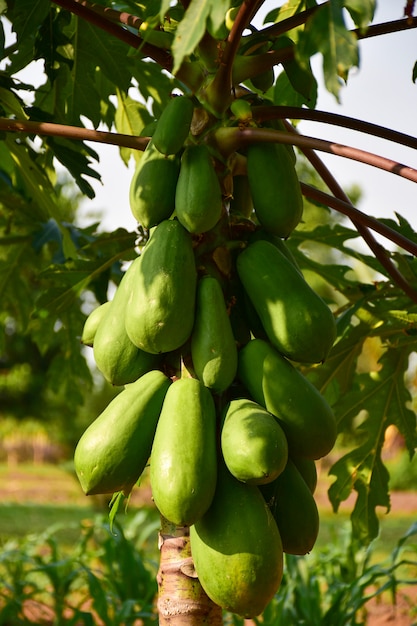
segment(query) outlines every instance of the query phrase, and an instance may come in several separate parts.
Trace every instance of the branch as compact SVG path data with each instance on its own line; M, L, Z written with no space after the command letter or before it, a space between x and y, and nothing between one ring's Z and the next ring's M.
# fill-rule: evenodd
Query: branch
M393 229L385 225L375 218L369 216L354 207L350 202L346 202L304 183L300 183L302 188L303 194L307 197L326 206L333 208L351 219L356 221L373 230L394 243L411 254L417 257L417 244Z
M149 140L149 137L139 137L104 131L91 130L84 128L67 125L43 122L25 121L15 120L4 118L0 118L0 131L20 132L42 136L47 136L64 137L69 139L96 142L134 149L144 150Z
M383 246L379 244L368 227L356 218L351 217L352 222L377 259L385 269L395 283L415 302L417 302L417 292L412 288L396 266ZM348 197L333 175L317 154L312 150L304 149L303 153L332 192L337 198L353 206ZM290 123L285 121L284 124L289 132L297 133Z
M376 124L339 114L318 110L314 110L297 107L275 105L277 106L253 106L252 109L253 118L258 122L274 119L292 119L313 121L338 126L365 133L415 149L417 149L417 138L410 135L381 126Z
M303 135L292 135L285 131L261 128L227 128L223 127L214 131L213 136L219 150L224 156L228 156L233 152L253 143L269 142L274 143L284 143L299 146L297 147L314 149L367 164L407 179L413 182L417 182L417 171L411 167L373 153L342 144Z

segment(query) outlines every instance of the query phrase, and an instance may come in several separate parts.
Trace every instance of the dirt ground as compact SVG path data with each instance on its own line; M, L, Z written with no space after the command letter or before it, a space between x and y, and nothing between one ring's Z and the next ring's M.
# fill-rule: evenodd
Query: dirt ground
M56 504L71 503L75 505L86 505L86 500L73 476L52 470L46 481L44 467L37 477L36 471L31 471L29 475L18 466L0 474L0 503L15 502L34 502ZM417 626L417 611L413 611L417 606L417 579L416 585L408 587L397 594L397 601L394 607L386 602L379 600L372 600L367 607L367 626ZM417 521L417 492L391 493L391 510L393 514L399 513L416 514ZM150 490L146 483L141 488L133 491L131 505L149 504L151 500ZM317 504L323 509L331 509L327 496L326 486L320 483L316 493ZM341 505L341 509L350 509L352 502L348 500ZM246 621L247 626L251 625L251 621Z

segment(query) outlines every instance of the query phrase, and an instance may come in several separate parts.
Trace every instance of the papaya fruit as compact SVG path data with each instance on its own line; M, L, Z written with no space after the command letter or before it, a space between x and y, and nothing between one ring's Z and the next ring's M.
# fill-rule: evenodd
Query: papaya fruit
M186 96L173 96L164 109L157 123L156 128L153 134L153 144L161 153L167 156L177 154L181 149L189 134L194 108L192 100Z
M282 543L276 523L258 487L240 482L232 476L222 462L219 466L216 490L211 506L201 519L190 527L190 538L191 550L197 575L204 590L211 600L225 610L235 613L245 618L252 618L261 614L280 586L283 572L283 556Z
M287 150L283 144L264 143L260 144L251 144L247 149L247 171L254 208L259 223L268 231L282 238L287 238L302 219L303 209L303 200L300 185L294 165Z
M287 437L290 455L306 457L312 459L318 459L329 453L334 446L337 434L336 420L330 406L314 385L297 369L268 343L260 339L253 339L239 351L238 368L238 377L249 392L253 400L277 417Z
M291 459L294 464L299 472L306 483L312 494L314 494L317 486L317 482L318 478L317 473L317 468L314 460L309 458L293 456Z
M75 471L85 495L114 493L122 490L127 496L139 478L148 462L157 423L166 393L172 382L160 370L153 370L145 374L136 381L128 385L114 397L104 410L86 429L77 444L74 455Z
M151 235L142 252L134 286L131 291L125 314L125 325L126 331L132 342L140 349L153 354L169 352L182 346L191 335L194 322L195 299L197 279L197 274L191 236L176 219L164 221L154 228Z
M135 283L135 278L141 258L137 257L128 268L121 280L112 301L97 329L94 341L93 352L96 365L107 381L114 385L123 385L133 382L148 371L157 367L159 360L159 356L145 352L134 345L127 334L125 327L125 314L131 291Z
M221 286L217 279L211 276L205 276L199 280L197 287L195 318L194 327L191 336L191 354L193 366L195 373L205 386L211 389L216 393L221 393L229 387L235 377L237 370L237 349Z
M278 248L278 249L294 266L298 270L300 274L302 274L301 270L292 252L285 241L279 237L267 231L263 228L257 228L249 237L247 242L252 243L258 240L263 240L268 241Z
M191 233L200 234L212 229L220 219L222 212L222 194L220 184L214 168L210 153L205 143L186 147L182 155L180 171L176 188L175 205L175 214L182 225Z
M283 551L288 554L299 555L304 555L310 552L314 546L319 532L319 515L316 503L310 490L293 462L289 459L283 472L270 484L260 487L278 527L282 541Z
M250 484L259 485L271 482L284 470L288 457L288 446L285 434L277 419L263 407L251 400L243 398L230 401L225 409L221 435L221 449L226 466L232 475L239 480Z
M136 220L147 229L158 224L172 215L175 207L175 194L180 165L179 157L175 155L167 156L160 153L155 146L152 137L138 162L130 184L129 197L130 209Z
M182 378L174 381L168 390L164 400L155 435L151 454L150 477L153 499L162 516L177 526L190 525L201 518L210 505L214 495L217 473L216 430L216 417L214 401L209 391L201 382L194 378Z
M88 316L85 321L82 332L81 337L81 344L91 347L93 346L95 336L98 326L105 315L110 305L110 300L101 304L92 311Z
M319 363L325 360L336 338L336 326L333 314L327 304L309 285L291 261L268 241L258 240L250 244L237 257L237 271L244 288L260 318L264 329L271 343L284 355L294 361L304 363Z

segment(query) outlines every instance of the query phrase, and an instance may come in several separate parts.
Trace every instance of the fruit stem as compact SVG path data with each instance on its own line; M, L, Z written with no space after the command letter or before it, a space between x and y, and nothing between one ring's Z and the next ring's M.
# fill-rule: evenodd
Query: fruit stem
M227 38L224 48L220 53L219 66L217 71L210 83L205 87L203 96L205 103L210 111L216 116L220 118L226 111L232 99L232 78L234 61L237 53L243 32L249 23L256 11L263 2L263 0L245 0L241 5L237 14L231 30Z

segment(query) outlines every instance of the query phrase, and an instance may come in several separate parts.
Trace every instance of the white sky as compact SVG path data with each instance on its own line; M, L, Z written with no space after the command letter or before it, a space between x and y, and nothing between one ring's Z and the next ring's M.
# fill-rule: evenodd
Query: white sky
M347 86L341 90L341 105L323 88L319 88L318 109L339 113L389 127L416 136L417 132L417 86L411 79L414 64L417 60L417 33L416 29L360 41L361 63L359 70L351 73ZM344 187L356 182L363 190L363 197L358 209L376 217L394 217L395 212L401 213L417 229L417 187L415 183L369 166L331 155L321 154L323 159ZM93 148L100 151L99 171L102 175L102 184L90 179L97 193L95 200L84 200L82 207L85 215L98 211L102 212L102 228L106 230L122 226L132 231L137 225L130 212L128 199L130 180L133 173L133 160L130 167L126 168L119 157L117 147L94 144ZM301 122L298 129L305 134L358 147L398 161L417 169L417 152L390 142L380 140L347 129L310 122ZM402 18L405 0L379 0L375 22L383 22ZM321 59L319 56L312 61L317 77L321 76ZM263 16L277 3L267 0L263 8Z

